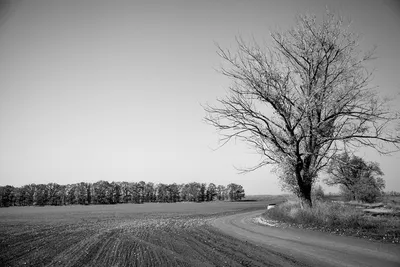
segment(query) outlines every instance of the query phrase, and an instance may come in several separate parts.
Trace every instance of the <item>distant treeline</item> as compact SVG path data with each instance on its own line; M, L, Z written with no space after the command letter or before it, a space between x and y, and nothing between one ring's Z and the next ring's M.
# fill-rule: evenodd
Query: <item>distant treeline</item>
M394 191L386 191L388 192L384 192L384 196L400 196L400 192Z
M221 201L225 200L234 201L241 200L245 195L243 186L232 183L226 186L193 182L186 184L159 184L140 182L115 182L99 181L95 183L87 183L83 182L75 184L61 185L56 183L42 184L31 184L20 187L15 187L8 185L4 186L0 186L0 207L19 206L39 206L52 205L56 206L82 204L80 205L101 204L135 203L158 202L176 202L185 201L198 202L219 200Z

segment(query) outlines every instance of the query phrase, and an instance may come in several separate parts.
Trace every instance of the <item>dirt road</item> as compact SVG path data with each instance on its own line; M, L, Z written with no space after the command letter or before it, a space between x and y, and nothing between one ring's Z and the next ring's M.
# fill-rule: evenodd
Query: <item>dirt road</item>
M271 251L288 256L305 265L316 266L395 266L400 267L400 246L392 244L383 244L355 238L331 235L331 234L291 228L282 228L260 225L253 223L252 218L259 216L263 211L253 211L219 218L212 221L212 225L221 231L232 236L260 246Z

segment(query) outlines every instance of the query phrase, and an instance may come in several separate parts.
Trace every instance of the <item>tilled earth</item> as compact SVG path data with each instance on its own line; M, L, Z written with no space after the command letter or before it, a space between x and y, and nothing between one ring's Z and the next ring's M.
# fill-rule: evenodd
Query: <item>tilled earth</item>
M281 263L285 265L297 265L295 261L287 257L224 234L209 225L209 222L221 216L242 211L247 209L239 208L233 211L207 214L206 210L207 206L203 206L205 215L198 212L186 213L146 212L142 213L116 212L96 212L92 214L88 211L84 213L50 213L42 212L37 215L6 216L0 219L0 266L276 266Z

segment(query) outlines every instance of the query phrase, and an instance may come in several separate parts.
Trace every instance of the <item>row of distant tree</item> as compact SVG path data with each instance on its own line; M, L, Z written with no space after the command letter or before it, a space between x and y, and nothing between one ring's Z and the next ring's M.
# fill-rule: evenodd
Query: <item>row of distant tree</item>
M194 202L213 201L217 200L224 201L235 201L240 200L246 195L242 186L234 183L228 184L227 186L194 182L186 184L156 184L149 182L115 182L99 181L95 183L87 183L83 182L75 184L61 185L56 183L42 184L31 184L20 187L15 187L8 185L4 186L0 186L0 207L17 206L35 206L54 205L56 206L82 204L80 205L99 204L135 203L156 202L172 202L189 201Z
M386 197L387 196L400 196L400 192L394 191L389 191L384 193Z

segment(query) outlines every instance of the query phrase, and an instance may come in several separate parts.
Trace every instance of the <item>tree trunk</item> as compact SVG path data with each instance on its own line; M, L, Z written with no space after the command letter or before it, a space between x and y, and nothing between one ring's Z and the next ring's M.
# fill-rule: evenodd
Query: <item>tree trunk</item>
M312 185L311 181L308 181L307 177L302 176L302 174L300 173L296 173L298 185L299 189L298 196L300 199L301 208L303 209L306 208L311 208L312 206L311 191Z
M312 208L311 191L311 186L306 185L302 185L304 186L300 187L300 201L301 207L302 209L307 208Z
M312 206L311 193L312 183L310 179L307 179L310 177L304 177L304 166L299 160L299 162L296 167L296 176L299 190L298 192L298 196L300 199L301 209L307 208L311 208Z

